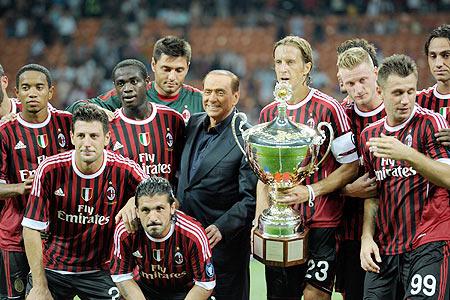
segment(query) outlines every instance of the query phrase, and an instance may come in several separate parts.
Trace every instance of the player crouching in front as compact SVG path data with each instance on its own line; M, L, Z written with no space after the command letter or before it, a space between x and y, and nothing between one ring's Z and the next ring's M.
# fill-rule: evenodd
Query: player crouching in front
M180 300L178 299L206 300L211 295L216 283L214 270L211 260L211 251L206 234L199 222L176 209L175 200L170 184L167 180L160 177L151 177L140 184L137 189L135 197L137 214L141 225L133 235L127 232L122 222L117 225L114 237L114 246L111 259L111 276L125 299ZM140 277L137 281L133 279L133 271L138 265Z

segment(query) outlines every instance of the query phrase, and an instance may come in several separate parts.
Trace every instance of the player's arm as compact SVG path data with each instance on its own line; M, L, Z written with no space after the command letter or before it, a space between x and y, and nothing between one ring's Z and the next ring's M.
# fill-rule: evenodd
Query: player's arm
M392 160L405 161L409 163L416 171L435 185L450 189L450 164L450 158L443 158L435 160L419 152L415 149L404 144L394 137L386 136L382 134L380 138L371 138L367 144L368 144L370 150L376 157L394 159ZM444 147L443 152L447 151Z
M357 175L359 163L358 161L354 161L354 162L342 164L339 168L334 171L327 177L315 183L310 185L310 187L313 191L314 195L313 198L325 195L341 189L348 183L352 181L355 177ZM303 185L298 185L292 188L284 190L280 193L284 196L277 201L280 203L291 205L291 204L302 203L310 200L310 193L307 187Z
M211 295L213 290L208 290L195 284L194 285L189 292L186 297L185 300L207 300Z
M27 178L26 178L24 182L15 184L11 184L3 183L0 179L0 199L6 199L12 197L20 196L23 195L28 194L30 193L34 177L34 175L31 175Z
M375 181L375 177L371 178L369 177L369 173L365 173L365 174L354 181L344 186L344 187L341 191L341 195L357 198L368 199L366 198L376 197L377 193Z
M76 101L67 107L65 110L70 112L72 113L79 107L90 103L99 106L99 107L109 111L109 112L113 112L117 109L121 107L121 102L117 95L116 96L115 91L116 90L112 89L111 90L97 97L86 100L80 100Z
M32 280L33 286L27 298L27 299L31 300L36 299L53 299L49 290L43 264L43 252L40 231L26 227L23 227L23 236L26 254L32 275Z
M378 199L374 198L370 198L365 200L364 205L364 212L362 233L361 240L361 252L360 250L361 267L366 271L374 272L378 273L380 269L373 259L374 255L376 262L380 263L381 261L378 247L373 238L375 231L375 223L376 217L378 210Z
M144 300L146 299L140 288L136 282L132 279L131 279L120 282L115 283L119 290L120 291L120 295L126 299L127 300Z

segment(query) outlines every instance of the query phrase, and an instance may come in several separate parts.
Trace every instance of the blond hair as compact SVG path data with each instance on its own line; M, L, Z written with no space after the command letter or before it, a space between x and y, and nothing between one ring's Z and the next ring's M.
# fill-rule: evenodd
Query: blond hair
M341 68L351 70L355 68L363 63L367 63L373 68L374 66L373 62L368 52L363 49L364 48L359 47L356 47L348 49L338 56L337 64L338 68Z

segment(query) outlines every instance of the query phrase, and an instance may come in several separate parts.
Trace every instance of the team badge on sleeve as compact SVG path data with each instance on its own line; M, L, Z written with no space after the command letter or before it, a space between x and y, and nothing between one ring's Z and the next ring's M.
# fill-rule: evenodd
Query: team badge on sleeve
M213 263L208 263L206 266L206 273L208 277L212 278L214 275L214 268L212 264Z

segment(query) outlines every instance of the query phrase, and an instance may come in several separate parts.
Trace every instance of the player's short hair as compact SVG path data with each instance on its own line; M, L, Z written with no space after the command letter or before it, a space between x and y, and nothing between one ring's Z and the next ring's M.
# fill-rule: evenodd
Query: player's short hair
M365 39L359 38L354 38L356 39L351 39L347 40L340 44L337 48L337 52L338 56L345 52L347 50L351 48L354 48L359 47L365 50L369 55L375 67L378 67L379 65L377 57L376 48L373 44L369 42Z
M0 76L4 76L5 74L3 66L0 64Z
M105 135L109 130L109 122L108 117L104 111L97 106L93 104L87 104L78 107L73 113L72 120L72 132L74 132L75 124L77 121L92 122L98 121L102 124L103 130Z
M45 75L48 84L48 88L52 86L52 78L49 70L43 66L38 64L27 64L20 68L16 76L16 86L17 90L19 87L19 83L20 77L24 72L31 71L36 71L41 73Z
M369 54L369 53L362 48L360 47L354 47L356 48L351 48L345 51L341 54L338 57L337 64L338 68L341 68L351 70L355 68L363 63L368 63L371 67L375 67Z
M153 176L146 179L139 184L136 190L135 195L135 204L138 208L138 200L142 197L146 196L148 197L152 197L156 195L167 195L170 206L175 202L175 197L171 185L167 179L161 177Z
M383 87L386 83L387 80L390 75L396 75L403 78L413 74L417 77L418 75L417 66L415 62L408 56L401 54L395 54L384 59L378 71L378 77L377 82L379 86Z
M187 60L188 65L191 60L191 56L192 52L190 44L184 39L173 36L165 36L157 41L154 46L153 53L153 57L156 63L159 60L162 54L173 57L185 57Z
M139 72L145 80L148 76L148 72L146 66L141 61L134 59L126 59L121 61L114 67L114 69L112 71L112 79L115 80L115 74L118 69L131 66L134 67L138 68Z
M444 24L440 26L431 31L430 35L429 35L424 47L425 52L425 56L426 54L428 57L429 51L429 46L431 42L432 39L437 38L447 38L450 42L450 24Z
M310 74L312 69L313 63L313 58L312 49L310 43L304 39L297 36L287 36L275 43L275 44L273 48L273 57L275 57L275 51L277 47L282 45L287 46L293 46L297 48L301 51L302 58L305 64L307 63L311 63L311 69L309 73L307 75L306 84L310 84L311 80Z
M240 83L239 77L232 72L227 70L213 70L209 72L208 72L204 78L203 80L203 84L208 75L222 75L227 76L231 78L231 89L233 93L234 93L239 91Z

